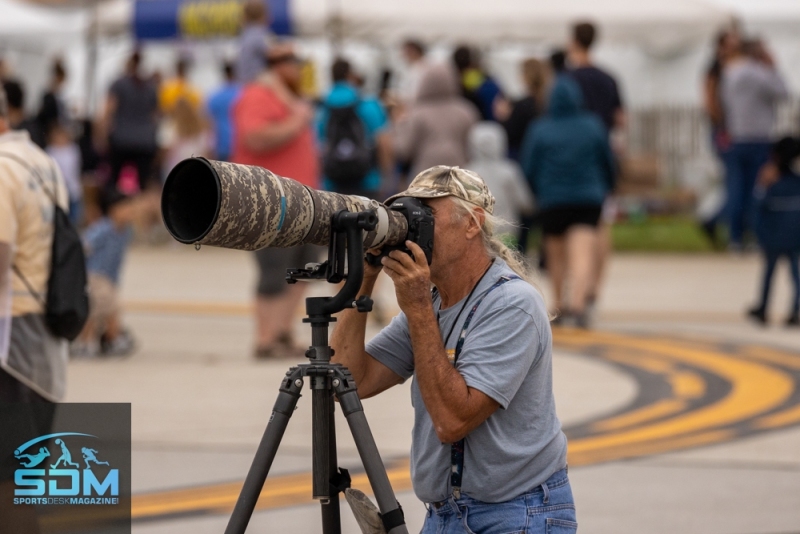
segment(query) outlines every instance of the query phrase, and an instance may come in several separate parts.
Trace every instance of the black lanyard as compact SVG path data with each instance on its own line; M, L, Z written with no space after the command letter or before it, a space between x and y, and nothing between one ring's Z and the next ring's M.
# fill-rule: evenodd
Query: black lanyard
M450 483L454 497L457 499L461 497L462 476L464 465L465 437L451 444L451 460ZM486 296L498 287L511 280L521 278L515 274L510 276L501 276L499 280L482 294L476 301L466 319L458 339L454 353L454 358L453 365L455 365L462 350L468 328L476 311Z
M474 286L466 298L452 324L447 336L442 339L446 350L446 344L453 332L455 326L458 322L458 320L466 307L475 291L494 263L494 258L491 262L478 281ZM440 302L440 308L437 312L437 325L439 324L441 307L441 299Z

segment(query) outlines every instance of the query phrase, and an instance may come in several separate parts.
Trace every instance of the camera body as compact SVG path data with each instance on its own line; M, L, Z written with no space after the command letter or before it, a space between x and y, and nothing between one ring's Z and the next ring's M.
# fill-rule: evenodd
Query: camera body
M434 240L434 219L431 208L422 203L420 199L409 197L400 197L392 202L388 209L401 213L407 221L408 229L406 239L416 243L424 252L428 265L431 265ZM395 245L385 246L381 249L380 255L366 254L367 260L371 265L379 265L381 258L387 255L394 250L400 250L411 255L411 251L402 242Z

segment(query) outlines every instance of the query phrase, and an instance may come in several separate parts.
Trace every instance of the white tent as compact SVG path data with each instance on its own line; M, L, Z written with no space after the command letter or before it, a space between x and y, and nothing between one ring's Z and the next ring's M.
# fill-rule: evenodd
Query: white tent
M628 104L637 107L647 107L660 103L694 103L699 101L699 77L708 56L713 35L732 19L732 11L709 0L482 0L405 0L394 2L371 0L291 0L290 8L298 35L340 37L346 42L356 40L382 45L394 45L410 35L430 43L467 43L483 47L488 69L510 89L521 88L516 67L525 55L546 55L552 48L566 46L571 26L578 21L593 21L600 30L595 59L619 78Z
M0 0L0 45L23 42L30 45L38 44L44 46L54 42L61 42L65 39L80 37L85 30L88 19L86 13L73 10L64 10L45 7L15 0Z
M406 0L395 2L369 0L292 0L290 6L298 34L314 36L336 33L346 38L366 40L375 43L395 43L411 35L430 41L466 41L476 44L491 45L510 41L562 43L570 25L580 20L592 20L602 28L605 41L616 44L636 44L657 55L669 55L682 52L708 37L729 19L729 11L711 3L698 0L671 0L664 2L632 0Z
M66 63L68 71L74 72L83 68L85 63L85 54L73 52L84 47L86 29L88 25L88 15L83 11L44 7L16 0L0 0L0 56L16 77L23 79L27 92L27 106L31 111L37 108L40 102L40 96L48 81L52 59L59 55Z
M397 53L397 43L410 35L438 45L439 57L445 57L448 46L463 41L483 47L488 68L513 92L518 86L517 64L524 55L545 55L552 47L566 45L571 24L582 19L596 22L601 32L595 55L597 62L619 77L628 104L633 107L647 107L657 104L698 104L700 99L700 80L711 51L712 36L735 15L774 44L778 64L790 78L790 86L800 88L800 79L793 79L788 66L800 63L797 29L800 25L800 0L484 0L404 0L397 2L374 0L288 0L296 34L304 39L303 51L319 62L321 78L325 80L328 64L334 52L324 38L341 36L345 52L361 66L366 74L377 73L380 66L403 67ZM24 4L19 0L0 0L0 54L14 49L37 50L59 39L79 43L70 48L85 46L85 32L93 20L87 9L80 14ZM100 3L94 19L99 35L117 35L110 53L104 40L96 86L101 92L121 69L128 49L134 45L130 37L133 0L107 0ZM195 75L203 86L216 84L219 59L231 52L231 43L209 42L203 44L183 43L146 44L146 63L169 74L174 51L197 53ZM81 94L84 83L71 78L72 94ZM29 54L22 63L28 69L35 68ZM75 52L76 63L85 63L82 54Z

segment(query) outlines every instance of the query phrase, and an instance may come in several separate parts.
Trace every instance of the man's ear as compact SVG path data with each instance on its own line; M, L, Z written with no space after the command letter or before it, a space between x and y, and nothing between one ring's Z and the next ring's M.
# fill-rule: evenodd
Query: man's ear
M471 215L468 219L467 231L466 235L469 240L481 234L481 229L485 220L485 212L480 208L477 207L472 210Z

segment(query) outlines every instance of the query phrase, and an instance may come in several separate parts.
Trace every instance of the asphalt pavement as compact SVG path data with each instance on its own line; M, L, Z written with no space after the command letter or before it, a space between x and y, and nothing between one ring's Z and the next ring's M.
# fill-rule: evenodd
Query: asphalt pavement
M756 296L761 263L756 255L618 255L612 260L592 331L556 330L554 356L555 393L558 413L570 439L570 474L582 533L656 533L783 534L800 531L800 332L775 325L764 329L746 322L743 312ZM255 282L255 262L247 252L172 246L132 249L122 276L125 322L137 337L137 353L120 359L75 360L69 366L67 401L131 402L133 414L133 530L137 533L221 533L273 406L280 380L295 360L257 361L252 357L251 291ZM306 392L292 418L251 525L250 532L321 532L318 506L310 499L311 403ZM419 531L426 510L412 493L407 469L412 417L408 382L364 403L366 414L412 533ZM359 488L368 491L355 447L341 413L337 414L339 464L350 469ZM778 269L771 316L781 319L789 302L788 274ZM398 309L388 279L379 288L379 303L388 317ZM309 294L331 294L336 288L320 281L309 284ZM295 337L307 344L309 333L298 312ZM343 532L359 532L351 516L343 506ZM371 318L368 334L374 335L381 325Z

